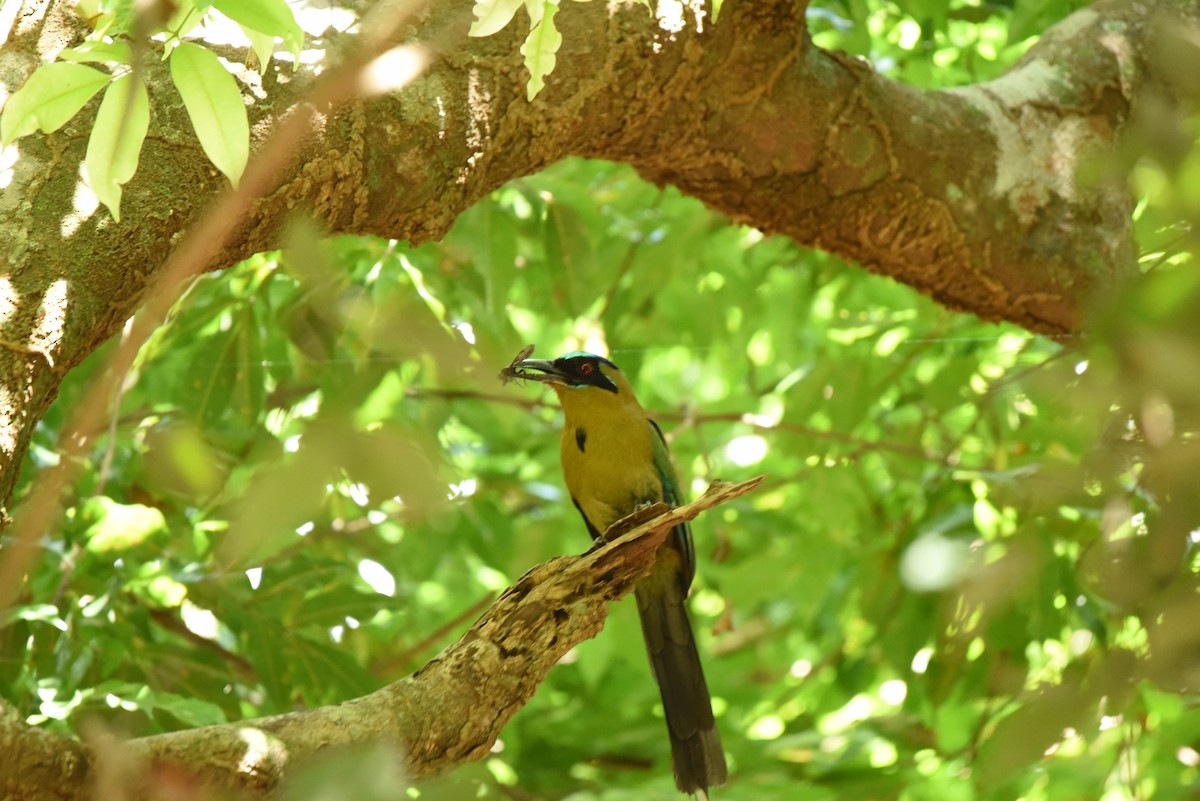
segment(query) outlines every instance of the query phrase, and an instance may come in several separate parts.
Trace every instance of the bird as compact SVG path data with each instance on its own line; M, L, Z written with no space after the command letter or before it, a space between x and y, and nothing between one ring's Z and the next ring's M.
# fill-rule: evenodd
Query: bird
M514 362L515 376L547 384L555 391L565 415L560 452L564 483L593 540L601 537L611 524L649 504L660 501L676 507L680 501L679 485L662 430L639 403L628 379L612 361L592 353L571 352L552 360L526 359ZM675 783L680 791L707 798L708 788L727 781L727 763L712 711L711 700L685 604L697 564L690 527L682 522L659 547L650 573L638 583L634 591L645 644L661 697L670 739Z

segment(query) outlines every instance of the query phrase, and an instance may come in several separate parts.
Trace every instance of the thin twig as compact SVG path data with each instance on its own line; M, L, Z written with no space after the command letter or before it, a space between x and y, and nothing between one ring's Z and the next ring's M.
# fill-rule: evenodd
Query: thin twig
M461 613L447 622L413 645L398 654L374 662L370 667L371 674L380 677L387 677L404 668L415 658L446 638L449 633L457 629L466 621L480 614L496 597L494 593L488 593Z
M607 288L600 308L596 316L597 320L603 321L625 277L632 267L638 253L647 237L639 237L631 242L625 253L613 279ZM648 211L656 211L661 205L664 195L664 190L660 189L653 201L647 208Z
M253 666L246 658L223 647L219 643L199 635L187 628L185 624L169 611L164 609L150 609L148 613L151 620L161 627L186 640L192 645L213 652L233 668L245 680L252 683L258 681L258 676Z
M840 432L818 429L800 424L784 422L772 423L757 422L753 414L738 412L697 413L690 411L650 412L655 419L690 424L722 422L740 423L760 431L777 431L856 446L862 451L885 451L912 458L949 464L948 458L942 455L927 453L915 447L885 441L871 440ZM470 400L504 404L533 409L558 408L544 401L511 394L497 394L472 390L413 387L406 390L406 397L417 399Z
M98 473L97 483L94 496L102 496L110 473L116 450L118 429L120 422L120 409L127 382L128 369L115 384L113 397L111 403L110 419L108 429L108 440ZM123 336L128 336L131 324L127 323L123 332Z
M777 431L856 446L863 451L885 451L913 458L947 464L947 458L940 455L927 453L917 448L897 443L867 439L836 431L818 429L800 424L786 422L770 423L758 422L752 414L736 412L725 412L703 413L686 416L678 412L669 412L654 416L661 420L690 420L696 423L723 422L741 423L759 431Z
M469 400L510 405L531 409L557 408L553 405L541 400L514 394L500 394L464 389L447 389L427 387L408 387L405 392L406 397L417 399Z

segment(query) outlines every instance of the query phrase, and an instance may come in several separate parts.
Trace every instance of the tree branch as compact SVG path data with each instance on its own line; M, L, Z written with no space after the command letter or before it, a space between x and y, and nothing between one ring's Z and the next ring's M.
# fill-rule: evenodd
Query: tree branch
M558 557L531 569L498 599L461 638L412 675L368 695L328 707L135 739L124 746L141 770L139 797L155 797L154 776L185 777L218 792L236 792L252 798L269 798L289 774L317 754L353 745L384 744L392 750L412 782L421 782L486 755L512 715L529 700L554 665L574 646L601 631L610 603L626 595L651 568L657 548L677 523L695 518L702 511L756 489L764 476L737 484L716 482L697 501L671 510L660 504L650 510L655 516L608 541L599 541L583 555ZM0 797L18 801L83 800L95 797L86 777L97 775L95 747L88 753L79 743L24 726L12 715L0 719ZM610 533L628 527L628 521L617 521Z
M918 91L880 76L864 63L813 46L806 36L802 3L733 4L718 23L667 32L637 4L577 4L558 17L564 39L557 66L536 102L524 101L523 22L485 39L467 37L473 3L454 0L391 38L422 45L432 56L427 74L403 91L368 100L350 100L287 154L295 157L271 189L250 203L232 237L206 250L206 268L218 268L277 244L278 231L300 209L332 232L370 233L415 243L441 237L462 211L503 183L573 154L627 162L658 184L673 184L736 219L833 252L927 292L946 305L1051 333L1077 330L1085 298L1136 273L1122 146L1142 103L1172 108L1181 64L1157 59L1163 31L1200 22L1200 0L1147 6L1134 0L1104 0L1062 21L1004 77L986 84L943 91ZM63 373L79 363L130 318L225 184L200 150L181 105L159 102L136 175L123 192L124 222L116 225L104 211L78 212L72 198L97 100L56 134L25 136L5 197L22 198L0 214L0 246L11 267L0 294L0 396L13 399L0 413L0 503L7 503L33 427L57 391ZM54 3L26 0L0 62L0 82L14 88L79 26L58 25L50 37L41 26ZM279 66L262 78L261 95L249 108L257 146L309 101L317 66ZM153 99L173 96L166 67L150 59L145 74ZM344 37L330 35L311 44L348 53Z
M1148 6L1127 0L1107 0L1072 15L1050 30L1005 76L983 84L939 91L919 91L879 75L865 62L802 42L798 19L784 24L748 11L714 27L701 55L681 66L704 93L660 98L657 115L669 120L674 135L657 137L658 149L630 148L627 156L650 181L677 186L740 221L840 255L917 288L950 307L1050 334L1077 331L1088 296L1136 274L1131 222L1132 200L1125 181L1131 152L1139 151L1137 110L1142 102L1174 108L1180 93L1172 83L1185 62L1194 70L1200 55L1168 63L1156 58L1170 26L1198 24L1200 4L1194 1ZM732 108L714 109L714 99L735 100ZM797 61L780 75L777 65Z

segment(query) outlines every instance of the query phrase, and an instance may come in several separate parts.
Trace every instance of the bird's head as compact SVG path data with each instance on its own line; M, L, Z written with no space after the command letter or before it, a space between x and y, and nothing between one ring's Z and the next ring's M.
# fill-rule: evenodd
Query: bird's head
M617 366L606 358L586 352L572 352L552 360L526 359L514 365L521 373L521 378L537 381L550 385L559 397L565 411L598 406L617 406L632 402L636 403L630 383Z

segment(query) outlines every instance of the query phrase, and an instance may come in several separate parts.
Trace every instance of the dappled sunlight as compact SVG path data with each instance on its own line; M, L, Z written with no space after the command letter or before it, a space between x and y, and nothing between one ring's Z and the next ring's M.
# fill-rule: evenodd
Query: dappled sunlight
M191 36L214 45L224 45L241 49L248 49L252 47L252 43L240 25L219 12L205 16L199 25L193 29ZM160 41L166 41L170 35L166 33L161 33L156 36Z
M20 155L19 147L17 143L13 143L0 150L0 189L7 188L11 183L15 174L15 167ZM0 99L0 104L2 104L2 99Z
M0 448L12 453L17 444L19 431L16 426L16 421L7 410L14 408L16 399L6 386L0 384Z
M398 46L387 51L371 61L360 74L360 92L366 97L382 94L403 88L423 72L428 62L428 56L424 50L411 46Z
M969 563L969 546L964 540L948 538L938 533L929 533L920 536L904 550L900 563L900 574L906 586L916 592L932 592L945 590L957 584L966 574Z
M180 611L182 620L189 631L198 636L208 640L218 640L220 633L220 623L216 616L210 611L196 605L189 601L183 601Z
M478 565L473 572L473 577L479 586L490 592L500 592L507 588L513 582L513 577L486 565Z
M859 694L850 699L843 707L825 716L818 722L817 729L823 733L830 734L842 733L850 729L876 712L879 707L879 701L866 694Z
M80 164L80 177L75 186L73 197L73 211L63 218L61 225L61 235L63 239L69 239L76 233L80 226L94 215L100 205L98 197L87 181L86 165Z
M344 33L353 30L357 23L357 16L353 10L320 0L320 2L291 3L300 27L310 36L319 36L326 33L329 29Z
M753 740L773 740L781 736L785 730L785 723L777 715L766 715L752 722L746 731L746 738Z
M361 579L366 583L377 593L390 597L396 594L396 580L392 573L383 565L371 559L361 559L358 565L358 572Z
M286 745L276 737L258 728L242 727L238 729L238 736L247 748L238 762L238 772L253 774L277 771L290 760Z
M18 309L19 295L8 276L4 275L0 275L0 326L8 323Z
M707 15L705 0L657 0L654 9L654 13L660 29L669 35L669 41L674 41L676 35L685 30L691 21L696 33L703 33L705 19ZM656 41L654 46L657 53L661 48L661 43Z
M1147 393L1143 401L1141 412L1141 425L1148 442L1155 447L1165 447L1173 439L1175 431L1175 415L1170 400L1160 391L1153 390Z
M882 702L890 706L897 707L903 703L908 693L908 688L906 683L901 679L890 679L883 682L879 688L879 697Z
M64 333L64 327L68 310L68 282L64 279L59 279L52 282L46 290L42 298L37 321L30 335L30 341L50 362L52 367L57 357Z
M476 162L483 157L486 148L492 137L492 119L493 111L491 94L476 68L468 71L467 106L470 117L466 132L466 143L471 152L455 181L463 185L472 172Z
M18 16L24 7L22 3L16 2L0 2L0 46L4 45L13 31ZM0 105L5 100L4 84L0 82Z
M323 74L327 54L324 49L307 48L301 51L297 57L285 51L276 52L272 57L283 63L297 63L309 67L314 76ZM283 77L280 82L286 82L287 78Z
M725 447L725 455L733 464L739 467L748 467L759 463L768 456L769 446L767 441L764 437L757 435L744 435L730 440Z
M568 335L563 337L561 345L545 345L547 353L542 353L542 347L538 348L538 358L553 358L561 353L576 351L592 353L608 358L612 358L611 348L608 343L605 330L596 320L585 317L576 320Z

